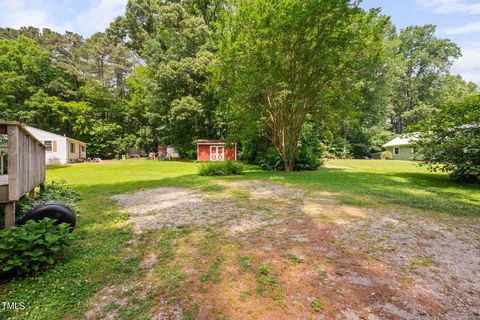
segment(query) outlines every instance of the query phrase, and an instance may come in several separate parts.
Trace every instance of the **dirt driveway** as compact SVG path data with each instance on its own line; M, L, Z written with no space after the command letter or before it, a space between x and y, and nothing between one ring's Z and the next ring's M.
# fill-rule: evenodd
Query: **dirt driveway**
M471 224L469 219L423 212L402 207L386 206L357 207L338 202L336 195L260 181L221 181L208 193L188 189L160 188L115 197L124 212L130 214L126 224L132 224L138 237L126 248L134 255L141 255L138 276L127 283L102 289L92 300L92 309L85 315L86 319L116 319L129 310L153 319L480 319L480 232L478 224Z

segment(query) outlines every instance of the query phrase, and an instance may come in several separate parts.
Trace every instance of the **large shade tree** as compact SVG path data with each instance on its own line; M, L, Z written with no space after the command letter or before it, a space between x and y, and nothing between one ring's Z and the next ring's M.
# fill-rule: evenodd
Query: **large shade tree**
M453 94L453 98L457 98L454 91L458 90L449 85L444 78L448 76L454 60L461 56L460 48L451 40L438 38L435 34L436 26L432 25L410 26L400 31L397 39L399 43L397 53L398 79L394 96L392 100L393 110L390 119L393 131L399 134L403 133L412 125L424 120L432 113L432 108L446 101L439 101L440 97ZM469 84L462 81L461 85L468 91ZM459 80L451 77L450 82Z
M383 27L376 11L367 13L358 7L356 2L344 0L241 0L234 3L229 15L227 15L219 32L223 40L220 46L217 67L218 82L221 90L226 93L230 112L238 121L238 115L255 113L266 126L269 136L284 162L286 171L293 171L295 163L301 130L307 116L321 117L327 113L341 114L352 106L361 89L360 80L367 70L375 70L381 57L383 34Z
M147 136L151 144L174 144L176 148L183 156L191 158L196 154L195 140L201 138L218 138L216 115L217 100L214 92L207 87L207 81L210 75L209 66L214 58L212 32L212 25L220 13L221 1L166 1L132 0L128 3L125 17L117 19L111 28L118 30L112 33L122 36L122 24L125 29L123 35L127 45L135 49L146 65L135 72L127 82L129 95L132 107L142 113L146 127L142 128L142 136Z

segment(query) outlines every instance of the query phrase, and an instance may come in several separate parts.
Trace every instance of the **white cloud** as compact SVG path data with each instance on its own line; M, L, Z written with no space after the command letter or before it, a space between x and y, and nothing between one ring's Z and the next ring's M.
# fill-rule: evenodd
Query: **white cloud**
M19 28L23 26L33 26L39 28L50 28L56 31L63 32L67 30L75 32L85 36L89 36L96 32L102 31L113 21L116 16L123 14L128 0L92 0L80 2L73 0L0 0L0 27L6 27Z
M480 14L480 3L476 2L477 3L472 3L465 0L417 0L417 3L423 7L431 10L436 13L457 13L476 14Z
M439 33L441 33L451 35L465 34L470 33L480 32L480 21L478 22L471 23L458 27L453 27L441 29L440 28Z
M82 30L81 34L88 34L90 35L96 32L102 31L118 16L123 14L128 0L100 0L92 7L85 13L81 14L77 17L75 22L75 26L77 30Z
M480 86L480 55L478 54L480 51L480 46L473 46L471 47L467 47L462 49L463 56L458 60L454 64L452 71L452 73L463 75L462 76L465 80L474 82Z
M32 26L40 28L59 28L48 15L48 10L36 8L29 3L29 1L25 0L10 1L6 0L0 0L0 23L2 27L19 28L25 26Z

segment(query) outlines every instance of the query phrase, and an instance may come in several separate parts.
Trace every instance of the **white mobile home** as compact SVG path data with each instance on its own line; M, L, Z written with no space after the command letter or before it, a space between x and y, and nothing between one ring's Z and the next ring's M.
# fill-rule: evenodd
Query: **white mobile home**
M46 164L63 164L81 161L86 159L86 143L71 138L46 131L32 127L26 125L26 128L34 137L43 142L46 148Z

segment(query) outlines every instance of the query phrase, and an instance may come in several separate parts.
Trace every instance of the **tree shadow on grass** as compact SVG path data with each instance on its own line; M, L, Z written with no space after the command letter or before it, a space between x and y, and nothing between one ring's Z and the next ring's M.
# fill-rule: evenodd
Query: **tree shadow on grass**
M349 195L369 197L373 200L380 203L397 204L413 208L432 210L451 214L480 216L480 184L462 184L451 180L445 175L441 175L425 173L412 173L408 172L388 173L358 172L341 169L322 169L314 172L300 172L296 173L272 172L253 173L244 177L250 179L255 178L301 186L317 190L336 192L345 195Z
M53 165L48 165L47 164L46 169L50 171L51 170L62 169L67 168L71 165L60 164L57 164Z
M177 177L152 180L146 180L130 181L122 183L83 185L74 187L88 198L95 197L99 195L108 196L159 187L169 187L192 188L211 193L224 191L227 187L214 183L218 181L262 179L276 183L286 183L311 189L338 193L342 196L353 197L366 197L375 202L387 204L397 204L412 208L423 209L458 215L480 216L480 185L464 185L450 180L447 176L424 173L384 173L358 172L339 169L323 169L313 172L297 172L293 173L277 172L252 172L241 176L223 177L204 177L194 174L190 174Z

